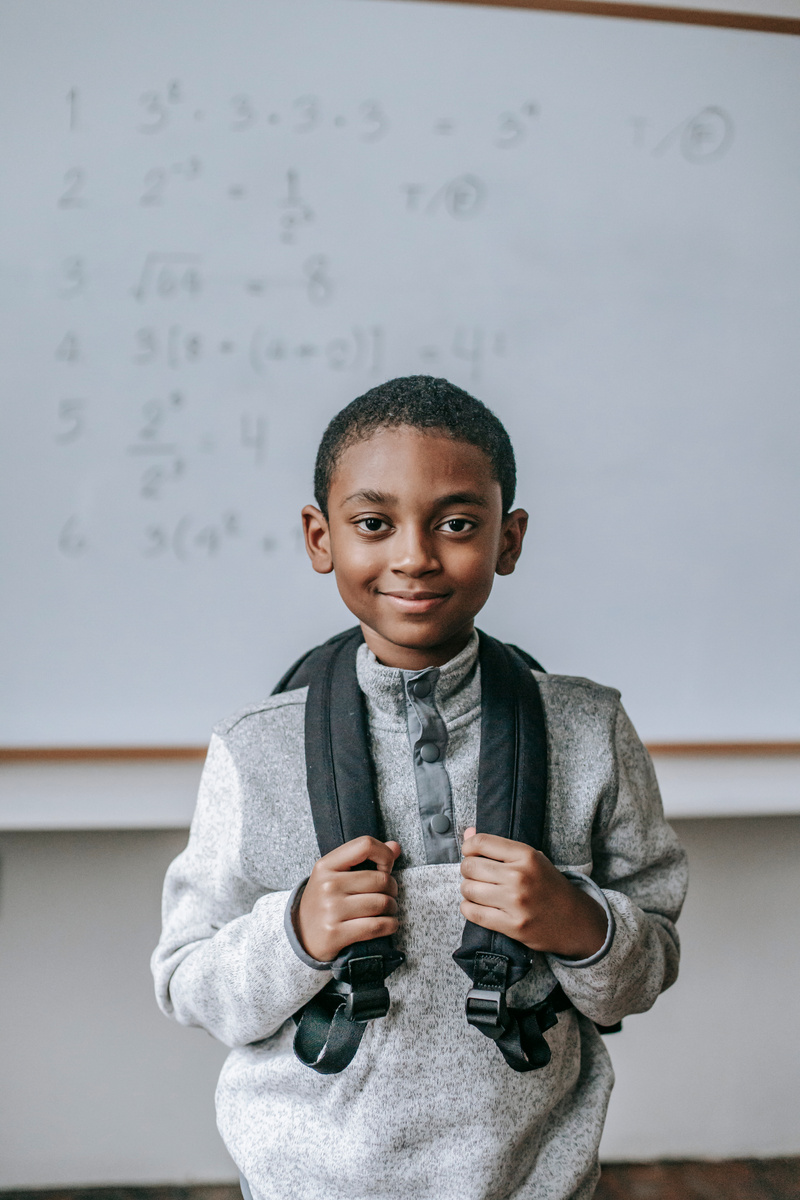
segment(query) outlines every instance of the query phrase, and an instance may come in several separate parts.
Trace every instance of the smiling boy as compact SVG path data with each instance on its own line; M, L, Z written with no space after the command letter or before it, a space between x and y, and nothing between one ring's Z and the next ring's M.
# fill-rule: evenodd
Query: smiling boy
M316 504L302 510L306 544L314 570L330 573L363 634L354 669L369 731L365 777L373 778L380 836L363 834L320 854L308 791L306 710L310 688L295 686L218 726L210 746L189 844L166 875L163 936L152 960L160 1005L182 1023L202 1026L232 1048L216 1091L219 1129L255 1200L373 1200L391 1196L428 1200L590 1197L598 1180L597 1150L614 1073L593 1021L607 1025L649 1007L677 975L678 945L674 927L685 892L685 859L663 817L652 767L614 691L581 679L533 672L546 730L547 790L541 846L474 829L485 783L486 662L474 624L497 575L511 575L522 549L528 514L513 507L516 468L506 430L480 402L443 380L411 376L375 388L336 415L321 441L315 477ZM294 1015L319 1007L348 948L389 937L406 960L391 973L388 1015L359 1024L356 1055L327 1075L293 1053ZM511 939L524 956L526 973L508 992L511 1013L530 1014L557 995L545 1066L507 1056L497 1028L484 1037L463 1018L468 981L454 960L466 918L473 928Z

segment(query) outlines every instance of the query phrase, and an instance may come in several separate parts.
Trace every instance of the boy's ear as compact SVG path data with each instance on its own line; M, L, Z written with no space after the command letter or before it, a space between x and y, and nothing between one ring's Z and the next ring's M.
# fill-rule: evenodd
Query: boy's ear
M333 563L330 545L330 533L328 523L322 512L314 506L309 504L303 508L302 513L303 529L306 549L314 570L320 573L330 573L333 569Z
M505 518L501 532L500 553L495 570L498 575L509 575L513 572L520 555L528 523L528 513L522 509L516 509Z

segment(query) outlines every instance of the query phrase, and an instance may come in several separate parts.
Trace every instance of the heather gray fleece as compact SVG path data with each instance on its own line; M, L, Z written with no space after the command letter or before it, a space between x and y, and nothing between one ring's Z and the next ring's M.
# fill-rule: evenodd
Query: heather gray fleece
M409 737L408 698L402 672L381 666L364 646L358 658L358 680L366 695L384 833L404 846L397 870L401 926L396 941L408 959L390 978L390 1015L369 1024L355 1059L340 1075L319 1076L293 1057L291 1015L327 982L331 973L296 953L283 921L287 901L318 857L304 776L304 688L272 698L218 725L212 738L187 850L170 866L165 885L163 934L152 961L161 1008L184 1024L200 1025L232 1048L216 1090L218 1122L224 1141L258 1200L585 1200L595 1191L598 1146L613 1076L607 1053L591 1022L612 1023L629 1013L646 1010L677 975L678 943L674 927L686 886L685 858L663 817L653 768L614 691L582 679L538 674L547 725L550 773L544 850L559 868L599 886L610 916L608 944L584 966L539 954L530 973L509 995L515 1004L540 1000L559 980L575 1005L547 1035L553 1059L547 1068L521 1075L510 1070L491 1041L465 1023L463 1008L468 979L450 957L462 937L458 862L429 862L430 846L421 829L421 805ZM458 839L474 820L480 728L480 677L474 640L437 674L432 699L446 731L446 769Z

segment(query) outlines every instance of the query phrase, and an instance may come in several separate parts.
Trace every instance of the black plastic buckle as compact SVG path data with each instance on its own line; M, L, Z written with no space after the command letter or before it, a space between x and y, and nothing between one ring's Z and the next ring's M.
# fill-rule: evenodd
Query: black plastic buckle
M493 1040L497 1041L504 1035L508 1028L510 1020L506 1004L505 991L473 987L466 996L465 1009L467 1021Z
M374 989L361 989L350 992L346 999L344 1007L344 1014L349 1020L363 1022L387 1016L390 1005L390 996L387 988L385 986Z
M384 982L384 962L381 955L350 959L348 966L349 982L338 984L337 989L340 993L345 995L344 1014L346 1018L353 1021L364 1022L386 1016L390 1006L390 996Z

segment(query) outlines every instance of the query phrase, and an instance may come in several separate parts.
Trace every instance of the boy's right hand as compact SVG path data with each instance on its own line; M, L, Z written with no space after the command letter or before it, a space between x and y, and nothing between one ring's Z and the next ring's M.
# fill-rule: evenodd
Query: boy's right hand
M303 947L310 956L322 962L332 961L346 947L357 942L394 934L398 927L396 898L398 887L390 872L402 848L396 841L383 842L366 835L346 843L319 859L313 869L303 892L295 919L296 931ZM372 861L377 869L350 870L365 861Z

